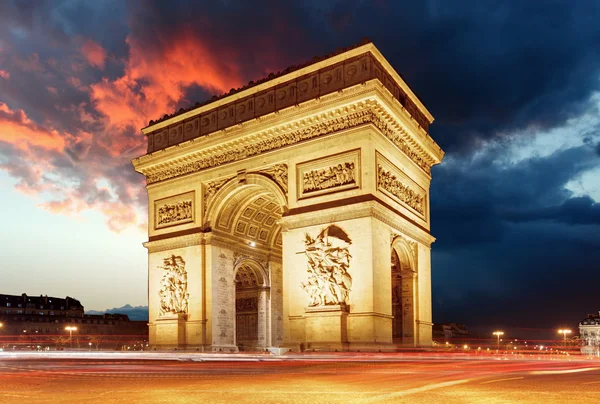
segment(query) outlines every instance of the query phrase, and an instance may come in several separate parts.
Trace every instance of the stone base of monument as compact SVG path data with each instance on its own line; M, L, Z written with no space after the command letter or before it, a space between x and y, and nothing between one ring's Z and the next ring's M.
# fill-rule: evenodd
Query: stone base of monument
M348 349L348 338L347 327L348 307L343 303L338 305L334 305L311 307L306 308L304 316L305 323L306 341L305 350L333 351L344 351Z
M212 348L212 352L217 353L238 353L239 351L238 347L234 345L213 345Z
M160 317L155 320L156 334L156 339L154 347L158 349L183 349L186 345L186 326L187 314L182 313L178 314L171 314Z
M269 347L265 348L272 354L275 355L279 355L277 356L283 355L289 351L290 351L290 348L276 347Z

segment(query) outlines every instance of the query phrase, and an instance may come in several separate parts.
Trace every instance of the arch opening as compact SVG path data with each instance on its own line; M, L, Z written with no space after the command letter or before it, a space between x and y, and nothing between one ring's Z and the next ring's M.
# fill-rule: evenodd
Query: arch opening
M234 281L235 283L235 328L236 332L235 337L237 347L240 351L249 350L256 350L259 346L259 316L260 292L262 287L262 283L256 269L247 263L242 263L236 268Z
M402 239L397 239L392 243L391 254L391 263L392 317L392 335L393 343L405 346L414 346L416 340L415 337L416 326L415 321L415 289L416 275L414 261L409 245Z
M230 265L225 277L229 286L227 290L216 290L217 295L213 297L213 302L219 302L213 311L221 314L220 324L213 324L213 335L216 335L217 345L231 346L232 341L239 351L260 351L269 346L276 345L283 328L282 315L283 309L282 299L271 298L271 289L282 291L282 239L280 221L285 207L276 187L255 176L243 182L232 180L215 193L208 202L207 211L207 224L214 236L213 241L219 248L219 254L230 257L226 266Z

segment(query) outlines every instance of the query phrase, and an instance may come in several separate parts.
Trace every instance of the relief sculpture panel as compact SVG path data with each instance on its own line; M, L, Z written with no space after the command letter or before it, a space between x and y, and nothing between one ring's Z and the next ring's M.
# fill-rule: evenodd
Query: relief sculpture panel
M427 220L426 216L427 212L427 194L425 190L418 185L404 173L379 154L377 154L377 189L395 200L408 207L415 213L423 219Z
M298 192L298 199L306 198L360 187L360 149L350 151L316 160L306 162L302 163L297 166Z
M165 271L162 277L159 291L160 303L160 316L164 316L174 314L187 313L189 295L187 292L187 273L185 269L185 262L181 256L172 255L162 261L165 263L159 268Z
M307 270L308 274L307 283L301 283L302 289L308 294L309 300L308 306L311 307L347 304L352 285L352 277L348 272L351 256L349 252L349 247L352 243L347 233L336 225L332 224L324 229L313 239L308 233L305 237L305 254L308 260Z
M194 204L195 194L194 191L158 200L154 202L154 228L156 229L193 222L194 220Z

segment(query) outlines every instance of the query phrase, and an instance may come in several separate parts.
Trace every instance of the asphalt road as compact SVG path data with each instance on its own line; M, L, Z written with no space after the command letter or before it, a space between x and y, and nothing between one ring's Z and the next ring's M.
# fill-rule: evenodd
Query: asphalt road
M232 361L226 357L187 356L174 361L163 355L157 360L125 355L112 357L98 356L79 357L57 356L0 355L0 403L53 403L182 403L409 403L600 403L600 361L580 360L506 360L450 357L446 358L374 355L323 357L298 356L290 359L278 360L267 356L245 357L245 361Z

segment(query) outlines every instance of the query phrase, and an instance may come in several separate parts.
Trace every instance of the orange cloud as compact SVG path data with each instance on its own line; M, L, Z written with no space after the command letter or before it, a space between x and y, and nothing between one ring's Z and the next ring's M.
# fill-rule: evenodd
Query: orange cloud
M89 39L85 39L83 43L80 50L82 54L89 64L100 69L104 69L105 61L107 57L106 52L103 47L99 44Z
M113 81L105 79L91 86L92 92L91 97L95 104L96 109L107 117L111 125L119 127L133 126L137 130L147 125L149 119L155 119L167 113L171 113L176 103L183 98L185 89L192 85L197 85L215 93L223 93L234 87L239 87L242 82L237 66L232 60L232 56L226 52L220 55L213 52L199 39L192 34L184 32L180 37L173 39L165 49L159 51L151 49L131 37L126 40L130 46L130 54L123 76Z
M64 149L65 145L65 138L59 134L56 130L46 128L38 125L29 119L23 110L12 110L4 103L0 102L0 140L13 145L19 149L25 151L34 146L41 147L48 150L55 150L60 151Z
M4 70L0 70L0 77L4 79L9 79L10 77L10 73Z

